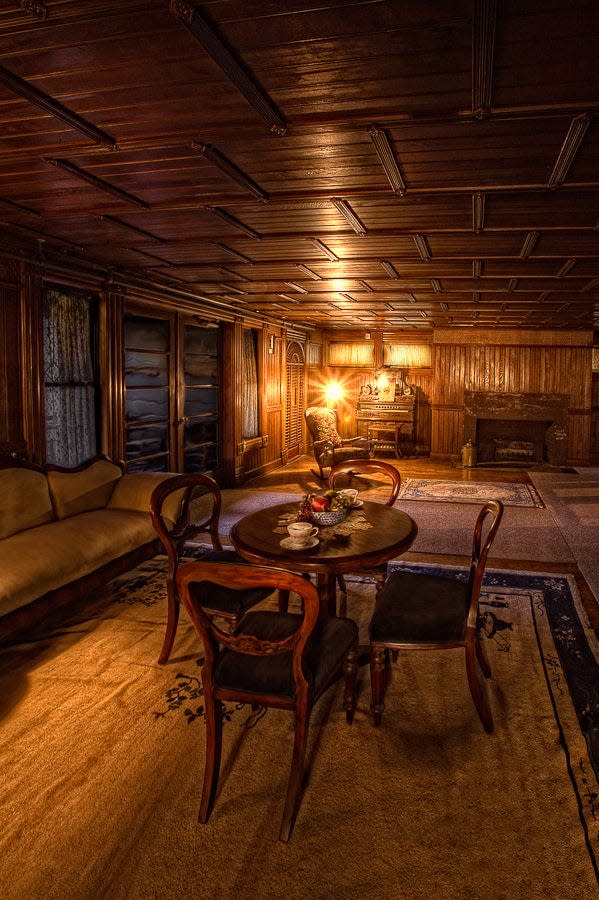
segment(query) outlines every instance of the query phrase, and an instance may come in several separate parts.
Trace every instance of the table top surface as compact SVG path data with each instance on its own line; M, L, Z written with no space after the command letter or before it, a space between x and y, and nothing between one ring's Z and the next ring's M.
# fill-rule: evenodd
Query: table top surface
M251 562L291 568L298 568L306 572L334 572L338 574L355 572L387 561L409 549L417 534L417 526L413 519L401 510L378 503L364 500L363 507L350 511L349 517L363 517L371 527L353 530L348 534L336 534L333 527L320 527L318 546L303 550L289 550L281 546L281 540L288 536L285 525L280 524L282 519L298 510L300 500L263 508L245 516L234 525L231 531L231 540L236 550Z

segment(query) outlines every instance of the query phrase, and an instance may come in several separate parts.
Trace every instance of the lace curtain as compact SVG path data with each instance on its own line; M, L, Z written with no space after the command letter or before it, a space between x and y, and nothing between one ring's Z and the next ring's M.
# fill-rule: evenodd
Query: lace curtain
M259 436L259 422L257 348L257 336L255 330L245 329L243 334L243 436L246 440Z
M91 301L87 296L49 288L44 294L44 362L46 441L46 462L67 466L75 466L93 457L97 451L94 362L94 354Z

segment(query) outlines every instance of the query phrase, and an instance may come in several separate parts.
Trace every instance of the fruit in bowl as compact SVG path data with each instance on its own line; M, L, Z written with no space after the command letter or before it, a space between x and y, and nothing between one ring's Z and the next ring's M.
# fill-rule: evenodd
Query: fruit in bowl
M309 494L305 496L301 504L298 519L310 521L323 525L336 524L344 519L353 503L354 498L347 495L347 492L330 489L320 494Z

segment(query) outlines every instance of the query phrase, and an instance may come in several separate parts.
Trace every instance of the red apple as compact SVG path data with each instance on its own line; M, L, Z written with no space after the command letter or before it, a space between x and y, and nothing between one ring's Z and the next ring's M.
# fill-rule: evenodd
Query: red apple
M321 512L329 509L330 505L329 499L323 496L315 496L312 500L312 509L317 512Z

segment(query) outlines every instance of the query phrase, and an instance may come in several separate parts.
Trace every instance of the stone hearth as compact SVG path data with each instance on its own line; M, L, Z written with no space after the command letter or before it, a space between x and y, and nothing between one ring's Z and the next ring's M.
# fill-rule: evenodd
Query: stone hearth
M465 391L464 442L471 440L477 447L477 458L479 463L511 459L516 461L520 458L524 464L544 462L556 466L566 465L568 437L568 395Z

